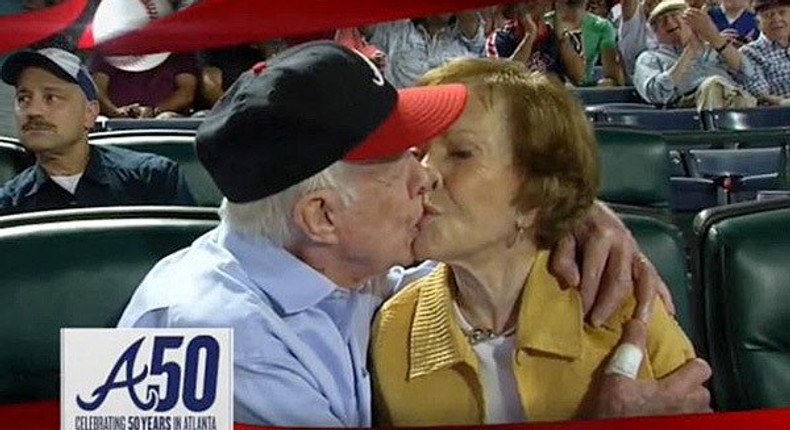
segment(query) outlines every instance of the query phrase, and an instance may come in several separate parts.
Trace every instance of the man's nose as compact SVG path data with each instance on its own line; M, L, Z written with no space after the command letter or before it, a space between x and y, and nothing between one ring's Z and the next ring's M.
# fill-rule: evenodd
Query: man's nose
M441 186L441 176L436 168L431 164L429 156L425 155L419 165L421 180L421 185L418 189L417 195L421 195L427 193L436 189Z

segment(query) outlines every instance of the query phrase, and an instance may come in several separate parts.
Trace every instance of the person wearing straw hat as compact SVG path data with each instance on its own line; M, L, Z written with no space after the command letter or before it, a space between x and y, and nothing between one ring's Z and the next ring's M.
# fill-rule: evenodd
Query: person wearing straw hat
M36 51L21 51L10 56L3 65L1 73L3 81L15 87L16 97L14 106L20 143L36 157L36 163L13 178L0 189L0 213L8 213L76 207L130 205L194 205L194 200L176 163L164 157L107 146L89 145L88 134L98 114L97 90L95 84L87 70L75 54L56 48L46 48Z
M702 10L688 6L684 0L664 0L652 9L648 21L656 34L659 47L643 52L637 59L633 78L634 86L642 98L652 104L674 107L695 107L700 110L734 107L754 107L757 100L737 83L753 75L753 68L727 38L719 33L708 14Z

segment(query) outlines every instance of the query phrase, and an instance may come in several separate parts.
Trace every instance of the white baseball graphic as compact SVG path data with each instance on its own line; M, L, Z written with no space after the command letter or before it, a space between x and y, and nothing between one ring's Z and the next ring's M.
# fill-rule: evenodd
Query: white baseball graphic
M168 0L102 0L98 7L92 23L94 39L97 44L142 27L151 21L168 15L173 12L172 6ZM171 53L158 53L147 55L109 56L105 58L109 64L119 69L131 72L139 72L149 70L163 63Z

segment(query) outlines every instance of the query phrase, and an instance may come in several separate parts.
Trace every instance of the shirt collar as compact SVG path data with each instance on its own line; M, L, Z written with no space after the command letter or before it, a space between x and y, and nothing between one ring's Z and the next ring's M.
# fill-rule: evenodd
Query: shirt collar
M663 50L668 51L674 54L678 55L682 52L683 48L684 47L673 44L662 43L658 43L658 46L659 50Z
M100 183L106 184L110 181L103 157L103 154L93 145L89 145L89 158L82 178L88 178ZM38 192L43 185L51 180L50 178L39 162L35 164L33 185L24 196L29 197Z
M768 38L765 34L761 32L760 35L756 41L760 43L762 45L775 49L786 49L790 48L790 46L786 47L784 47L777 42Z
M30 188L25 194L25 197L29 197L37 193L43 185L49 181L49 177L39 163L36 163L33 171L34 179L33 184Z
M108 164L104 154L101 149L94 145L89 145L89 157L83 177L91 179L99 183L106 184L110 183L108 168L106 167Z
M581 339L584 327L581 298L575 289L561 290L555 278L547 270L549 251L540 251L537 256L524 288L516 331L518 349L529 349L572 359L580 358L582 352ZM410 333L409 380L463 362L477 368L476 357L464 334L452 314L449 278L452 271L443 264L422 281Z
M281 247L274 245L264 238L255 238L234 232L223 221L218 228L218 242L231 252L239 262L252 282L278 306L286 314L294 314L314 306L327 297L338 288L333 282Z

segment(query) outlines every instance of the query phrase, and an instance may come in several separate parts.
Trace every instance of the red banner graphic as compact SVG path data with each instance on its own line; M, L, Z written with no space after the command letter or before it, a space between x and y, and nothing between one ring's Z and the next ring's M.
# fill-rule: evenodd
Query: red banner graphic
M322 0L202 0L196 4L180 11L152 22L138 29L99 44L94 43L92 32L88 29L80 41L80 48L95 49L107 54L145 54L161 52L186 52L265 40L277 37L290 36L411 17L426 16L439 13L478 8L500 3L502 0L371 0L348 2L337 2Z
M88 0L66 0L58 5L39 10L17 14L0 16L0 52L7 52L22 48L46 38L65 29L78 19L85 8Z
M657 417L647 417L564 422L560 423L540 423L488 426L484 428L495 430L514 430L518 429L535 430L636 430L720 430L739 429L784 430L790 427L790 408L749 411ZM0 429L49 430L59 429L59 403L55 401L0 406ZM276 430L278 427L236 424L233 430ZM445 430L462 430L468 427L440 427Z

